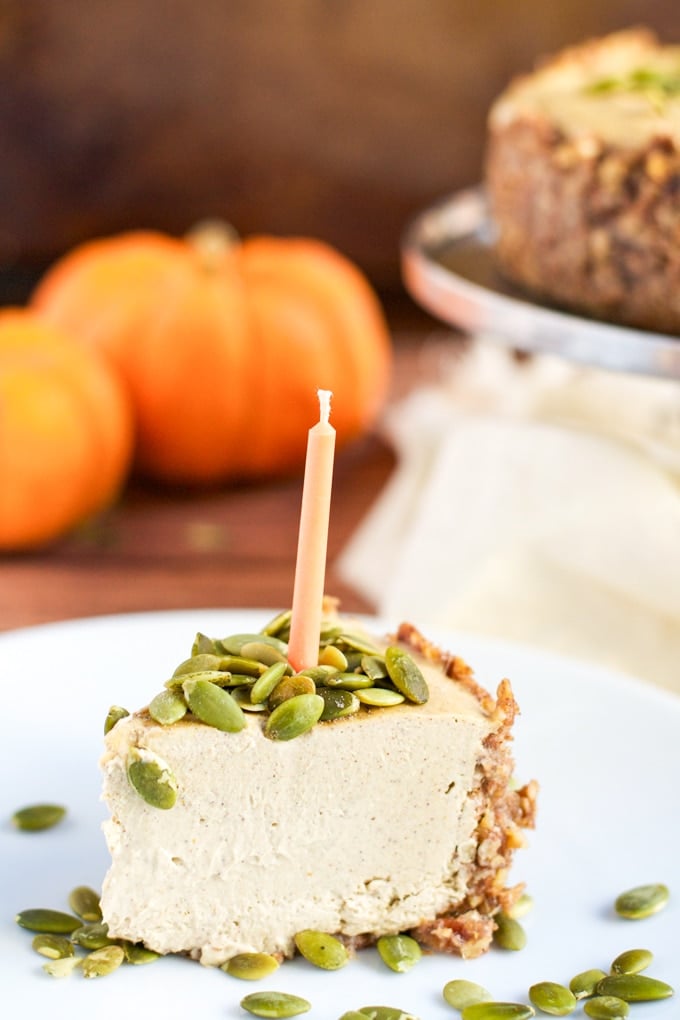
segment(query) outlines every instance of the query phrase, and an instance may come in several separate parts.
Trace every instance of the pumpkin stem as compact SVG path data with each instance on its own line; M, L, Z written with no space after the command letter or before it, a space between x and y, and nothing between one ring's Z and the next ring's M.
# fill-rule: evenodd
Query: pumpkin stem
M215 272L222 266L225 257L240 241L239 235L231 225L218 219L207 219L197 223L189 230L185 236L187 243L195 248L202 266L207 272Z

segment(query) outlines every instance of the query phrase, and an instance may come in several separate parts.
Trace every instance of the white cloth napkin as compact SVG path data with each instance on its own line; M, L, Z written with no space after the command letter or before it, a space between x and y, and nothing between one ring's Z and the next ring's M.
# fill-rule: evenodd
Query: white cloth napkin
M383 427L399 456L396 472L336 564L343 579L371 601L382 616L520 641L618 668L680 692L680 386L676 382L627 376L574 366L544 355L520 362L499 347L480 338L462 360L456 360L438 383L419 389L391 409Z

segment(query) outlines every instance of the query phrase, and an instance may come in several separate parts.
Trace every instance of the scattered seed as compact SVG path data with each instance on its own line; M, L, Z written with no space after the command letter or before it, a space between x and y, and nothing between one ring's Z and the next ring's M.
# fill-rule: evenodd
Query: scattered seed
M614 974L637 974L648 968L653 961L653 955L650 950L642 949L632 949L619 954L614 960L611 965L611 972Z
M379 937L376 946L379 954L384 963L392 970L398 973L405 973L418 963L422 955L421 949L417 941L410 936L398 934Z
M361 1012L356 1010L350 1010L344 1013L343 1013L339 1020L367 1020L367 1014Z
M216 643L213 639L198 631L194 640L192 647L192 657L201 654L216 654Z
M313 694L316 692L316 684L313 678L306 673L302 673L292 676L285 676L275 686L268 698L267 704L270 711L273 711L285 701L300 695Z
M245 980L259 980L271 974L278 968L279 964L276 958L266 953L251 953L245 952L236 955L222 965L221 969L233 977Z
M403 694L408 700L416 704L425 704L429 697L429 690L425 679L420 669L411 655L398 646L391 646L386 649L385 656L385 662L390 679L399 692Z
M278 705L269 716L265 725L264 732L267 737L277 740L289 740L298 737L311 729L318 721L323 711L325 703L319 695L310 693L295 696Z
M59 805L46 803L27 806L14 812L11 820L15 827L22 831L41 831L52 827L59 823L65 816L66 808Z
M127 765L127 773L130 783L137 792L150 806L160 809L169 809L173 807L176 801L177 793L177 785L173 774L168 765L155 753L145 748L132 747L128 752Z
M673 988L664 982L641 974L614 974L606 977L597 984L597 995L619 997L627 1002L652 1001L668 998L673 995Z
M72 942L64 936L43 933L39 933L32 939L32 948L41 955L53 960L65 958L73 956L75 951Z
M574 976L570 982L569 987L577 1000L595 995L597 983L607 976L603 970L599 969L589 969Z
M369 655L380 655L380 651L370 639L364 636L351 633L346 633L341 630L336 639L336 644L341 644L354 651Z
M184 660L177 666L172 675L172 679L203 672L212 672L216 673L228 671L226 663L228 657L216 653L204 652L192 656Z
M406 1012L398 1008L386 1006L364 1006L358 1011L360 1015L370 1020L419 1020L414 1015Z
M102 917L99 894L89 887L85 886L79 886L72 890L69 896L69 905L72 911L85 922L97 922L101 921Z
M527 893L522 893L515 903L504 911L508 917L517 920L525 916L533 909L534 903L533 897Z
M133 965L144 965L155 962L160 958L160 954L148 948L142 944L132 943L125 941L121 943L124 953L126 962Z
M565 1016L573 1012L576 1007L576 997L570 989L558 983L547 981L533 984L529 990L529 998L533 1005L542 1012L554 1016Z
M497 927L493 935L493 941L500 948L506 950L517 951L522 949L526 946L527 939L525 931L521 924L515 919L501 911L494 916Z
M346 672L349 664L346 656L336 645L328 645L321 650L319 657L319 664L331 666L340 672Z
M118 721L130 715L129 710L117 705L112 705L109 709L104 722L104 735L108 734Z
M278 1019L293 1017L309 1011L311 1007L311 1003L305 999L298 996L287 993L273 991L250 993L250 995L241 1000L240 1006L251 1014L261 1017Z
M492 996L484 987L474 982L463 979L455 979L450 981L444 986L442 994L445 1001L454 1008L461 1011L468 1006L475 1004L492 1001Z
M531 1006L520 1003L490 1001L472 1004L464 1008L461 1014L461 1020L528 1020L536 1014Z
M55 959L43 964L43 970L52 977L59 978L70 976L76 968L82 966L83 960L74 956Z
M286 662L277 662L270 665L266 671L258 678L250 689L249 694L251 703L256 704L265 703L273 691L286 672L288 667Z
M337 673L327 676L322 682L325 686L352 691L356 691L373 687L374 681L368 676L363 674L349 672L351 673Z
M315 692L324 699L324 709L319 720L323 722L352 715L359 711L361 704L356 694L350 691L339 688L321 687Z
M274 638L270 637L265 638L261 637L242 644L240 654L246 658L253 659L266 666L269 666L277 662L282 663L289 668L286 655L287 651L286 645Z
M361 659L361 667L364 673L371 679L375 681L382 679L388 676L387 668L383 657L376 655L363 655Z
M593 1020L622 1020L628 1016L629 1012L629 1007L627 1002L615 996L598 996L587 1001L584 1006L584 1013Z
M250 695L251 688L246 686L238 686L230 690L231 696L236 703L243 711L251 713L259 713L266 712L268 707L266 702L252 703Z
M405 696L398 691L384 688L371 687L366 689L360 689L355 692L360 702L370 707L377 707L386 708L395 706L401 704L405 701Z
M327 970L336 970L346 965L349 959L348 950L340 940L329 934L308 929L298 932L295 936L295 944L303 957L315 966Z
M72 940L78 945L86 950L93 951L101 949L111 945L116 944L115 940L108 937L108 925L103 922L84 925L75 930L72 934Z
M617 914L627 919L641 919L651 916L666 906L669 899L669 890L666 885L659 883L638 886L621 894L616 898L614 906Z
M284 636L289 629L292 615L292 610L286 610L279 613L262 628L261 633L267 635L279 637L280 639L285 640Z
M40 933L59 934L69 935L80 927L82 923L80 919L64 912L47 909L36 908L22 911L16 915L15 920L17 924L28 930Z
M123 948L118 945L111 945L94 951L82 960L81 966L85 978L95 978L108 975L114 971L124 962L125 956Z
M185 698L192 713L204 723L224 732L238 732L243 729L246 723L244 713L228 692L205 679L189 679L184 682L183 687Z
M176 689L164 689L152 699L148 707L149 713L152 719L162 725L172 725L184 717L187 711L187 705L181 694Z

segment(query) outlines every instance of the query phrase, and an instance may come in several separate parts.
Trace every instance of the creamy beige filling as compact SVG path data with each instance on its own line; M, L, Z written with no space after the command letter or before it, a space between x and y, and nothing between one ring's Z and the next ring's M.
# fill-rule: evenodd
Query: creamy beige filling
M146 943L160 953L187 951L212 965L242 951L293 952L293 934L306 927L353 936L403 931L463 900L476 852L475 829L480 809L476 772L482 741L493 727L473 696L438 671L428 670L431 698L427 705L375 710L314 728L310 733L286 743L264 738L259 717L250 716L245 731L226 735L194 721L163 728L140 715L119 722L108 736L104 762L104 796L113 815L104 827L113 862L103 887L102 907L112 935ZM148 747L167 761L177 778L179 794L176 806L167 812L148 806L130 787L124 769L129 745Z

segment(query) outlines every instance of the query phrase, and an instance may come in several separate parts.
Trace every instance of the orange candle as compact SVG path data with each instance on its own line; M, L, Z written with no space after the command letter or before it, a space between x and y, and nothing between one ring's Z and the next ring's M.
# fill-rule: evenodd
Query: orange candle
M299 670L318 665L319 646L324 588L335 441L335 430L329 421L331 391L318 390L320 409L320 421L309 430L304 479L295 575L288 657L294 669Z

